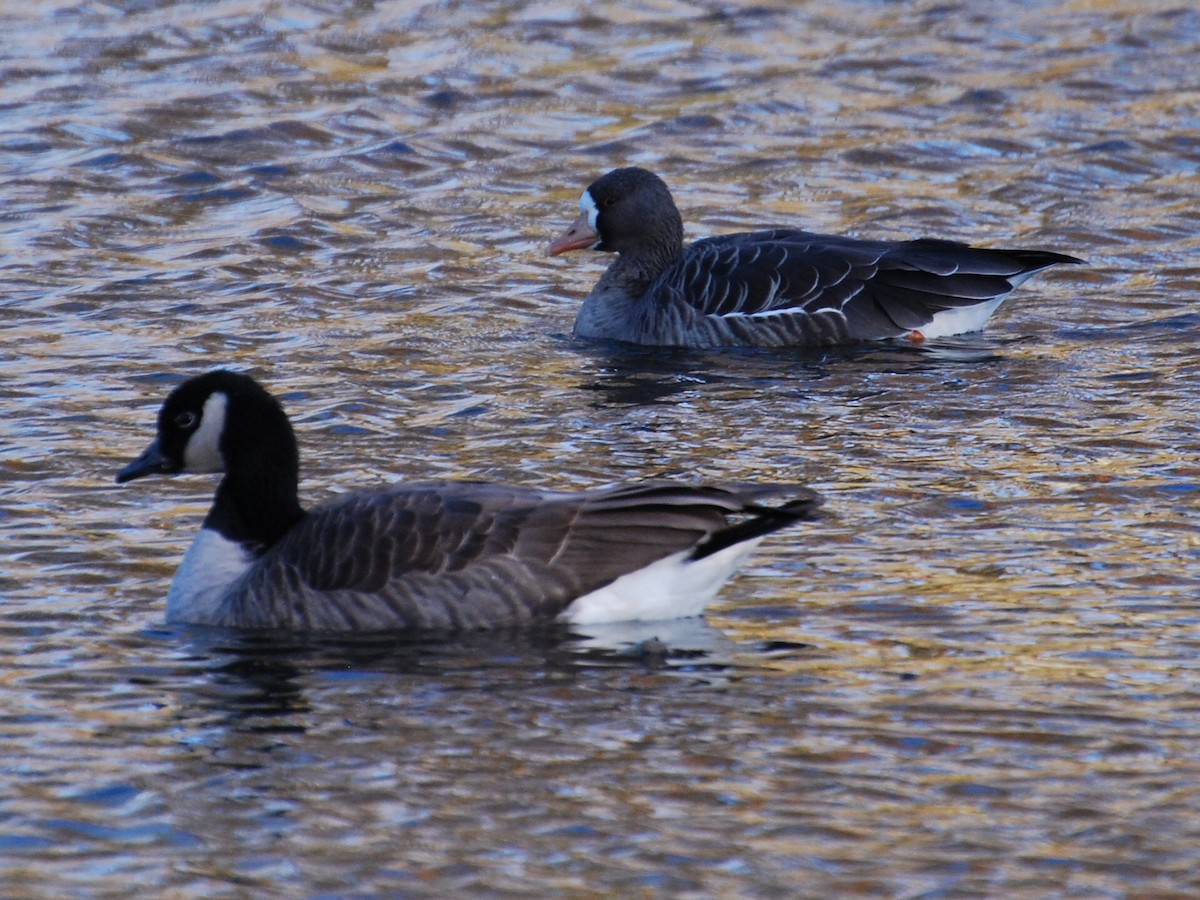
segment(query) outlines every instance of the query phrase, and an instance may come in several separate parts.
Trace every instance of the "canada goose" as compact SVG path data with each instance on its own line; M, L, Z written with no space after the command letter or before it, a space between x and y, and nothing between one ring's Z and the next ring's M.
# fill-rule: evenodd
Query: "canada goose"
M208 625L312 631L445 630L487 629L552 619L581 624L629 620L653 620L698 615L763 535L810 517L820 500L812 490L788 485L718 487L682 485L658 481L571 494L490 483L418 482L343 494L306 512L297 498L299 454L292 428L278 401L248 375L220 370L192 378L172 391L159 411L156 440L117 476L118 484L155 473L224 473L207 517L174 577L167 599L167 620ZM782 495L788 499L776 506L760 505L761 500Z
M618 254L582 304L575 323L576 337L619 340L638 344L702 348L731 347L816 347L908 336L918 340L979 330L1011 291L1033 274L1052 265L1083 262L1073 257L1040 250L977 249L961 243L927 239L900 242L868 241L783 229L731 234L704 239L684 247L682 220L666 183L648 170L632 167L613 170L592 183L581 196L579 218L546 249L549 256L586 248Z

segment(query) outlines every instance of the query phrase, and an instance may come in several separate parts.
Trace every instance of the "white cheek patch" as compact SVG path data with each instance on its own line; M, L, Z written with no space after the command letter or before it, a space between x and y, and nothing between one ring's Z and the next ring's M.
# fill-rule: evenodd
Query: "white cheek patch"
M581 214L586 214L589 227L594 231L597 231L596 222L598 213L598 209L592 196L589 188L583 192L580 201L579 206Z
M184 449L184 470L193 473L210 473L224 471L225 463L219 448L219 444L225 423L228 398L224 392L216 392L209 396L204 405L199 428L190 437Z

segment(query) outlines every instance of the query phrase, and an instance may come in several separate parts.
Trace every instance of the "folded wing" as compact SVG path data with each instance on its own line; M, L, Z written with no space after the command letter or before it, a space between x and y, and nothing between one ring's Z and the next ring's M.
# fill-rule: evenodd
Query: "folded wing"
M787 230L775 230L717 237L696 242L651 288L652 298L666 309L674 305L686 307L695 321L729 330L729 337L752 329L762 344L764 329L779 330L779 344L830 343L845 340L871 340L901 335L928 325L938 312L989 303L1007 294L1032 274L1055 263L1079 262L1070 256L1040 251L978 249L950 241L873 242Z
M554 494L499 485L449 482L409 485L385 491L346 495L333 505L315 508L295 530L263 557L240 584L227 612L239 624L307 630L456 630L490 628L558 615L576 598L669 555L690 548L702 556L707 543L729 543L729 534L746 541L806 516L817 503L810 491L796 487L747 489L697 488L658 483L574 495ZM792 502L776 507L760 507L756 500L785 490ZM741 513L746 517L731 526L727 517Z

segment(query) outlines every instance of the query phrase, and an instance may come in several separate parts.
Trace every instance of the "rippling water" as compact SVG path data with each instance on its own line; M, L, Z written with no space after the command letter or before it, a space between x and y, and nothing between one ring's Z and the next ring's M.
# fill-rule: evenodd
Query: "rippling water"
M0 890L7 897L129 894L184 896L523 895L1184 897L1200 893L1200 564L1196 531L1200 193L1200 14L1184 3L893 3L545 2L31 2L0 12L0 521L4 525L0 654ZM222 363L251 370L282 396L301 434L308 500L354 485L418 476L482 477L577 488L654 474L809 481L828 496L827 519L767 545L706 619L657 628L668 654L627 654L626 635L508 635L432 645L281 643L163 628L163 595L212 493L209 478L113 485L114 471L146 444L159 400L179 378ZM605 260L541 257L589 180L620 163L650 166L672 184L692 237L775 222L881 238L926 235L1076 253L1092 265L1038 276L1008 303L982 337L837 354L624 352L570 341L574 312Z

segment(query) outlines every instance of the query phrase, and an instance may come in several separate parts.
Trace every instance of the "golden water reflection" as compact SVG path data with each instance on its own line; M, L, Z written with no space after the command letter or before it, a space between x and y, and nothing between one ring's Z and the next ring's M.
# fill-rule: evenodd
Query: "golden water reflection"
M0 14L9 38L0 44L0 272L0 488L7 541L0 576L0 746L4 756L0 880L12 896L140 890L177 896L316 893L759 896L1194 896L1197 883L1197 569L1196 312L1200 131L1187 60L1200 40L1200 16L1180 4L737 4L697 2L252 4L32 3ZM590 642L543 634L430 646L283 645L164 629L163 592L209 501L205 478L116 488L113 472L145 443L159 398L178 377L220 364L251 370L282 396L302 439L306 497L403 477L482 477L575 488L646 476L806 481L827 495L826 518L788 539L771 540L704 622L662 626L674 656L630 659ZM540 256L594 176L620 163L654 167L672 184L692 236L781 222L872 237L934 235L985 244L1040 246L1088 258L1089 267L1045 274L1023 288L982 337L840 354L624 352L570 341L571 320L602 261Z

